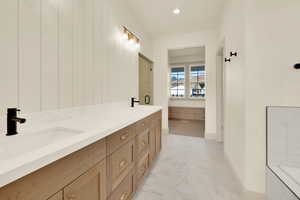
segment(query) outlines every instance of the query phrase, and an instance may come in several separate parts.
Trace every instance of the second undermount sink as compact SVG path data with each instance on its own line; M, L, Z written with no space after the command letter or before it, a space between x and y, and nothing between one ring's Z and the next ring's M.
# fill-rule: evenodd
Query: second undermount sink
M60 127L51 128L42 130L37 132L29 133L20 133L15 136L4 137L0 137L0 161L1 161L16 157L23 155L21 154L29 153L61 140L69 138L83 133L82 131L69 129Z

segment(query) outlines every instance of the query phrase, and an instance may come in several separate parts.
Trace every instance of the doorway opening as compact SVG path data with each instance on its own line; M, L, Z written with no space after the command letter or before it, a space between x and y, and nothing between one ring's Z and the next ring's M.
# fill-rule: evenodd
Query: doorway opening
M142 54L140 52L139 54L139 96L140 104L143 105L153 105L153 62Z
M169 110L169 122L170 134L205 138L205 109L206 87L206 69L205 65L206 51L204 46L199 47L194 47L179 49L171 49L168 51L169 67L169 100L168 104Z

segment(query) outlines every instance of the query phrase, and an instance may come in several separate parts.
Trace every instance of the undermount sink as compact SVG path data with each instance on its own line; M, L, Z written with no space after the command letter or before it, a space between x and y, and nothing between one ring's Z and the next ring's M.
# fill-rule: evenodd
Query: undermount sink
M10 159L8 158L13 158L17 156L21 156L23 154L31 152L49 145L61 140L83 133L82 131L69 129L60 127L54 127L56 128L51 128L31 133L19 133L18 135L12 136L0 137L0 161Z

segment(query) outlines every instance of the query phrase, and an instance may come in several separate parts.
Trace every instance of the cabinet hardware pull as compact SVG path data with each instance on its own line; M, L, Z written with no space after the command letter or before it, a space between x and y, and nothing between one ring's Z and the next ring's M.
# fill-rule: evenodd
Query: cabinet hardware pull
M126 200L128 195L127 192L126 192L122 194L120 198L120 200Z
M128 161L124 160L122 161L121 161L119 165L121 167L119 168L123 168L127 163L127 162Z
M128 134L125 134L121 136L121 140L126 140L128 136Z

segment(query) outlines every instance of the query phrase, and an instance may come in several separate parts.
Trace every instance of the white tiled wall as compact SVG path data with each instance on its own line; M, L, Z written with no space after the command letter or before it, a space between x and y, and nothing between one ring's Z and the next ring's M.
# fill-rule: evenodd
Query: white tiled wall
M269 108L268 115L268 149L269 153L268 155L269 163L273 165L287 165L289 166L300 167L300 108L282 107L273 107Z

